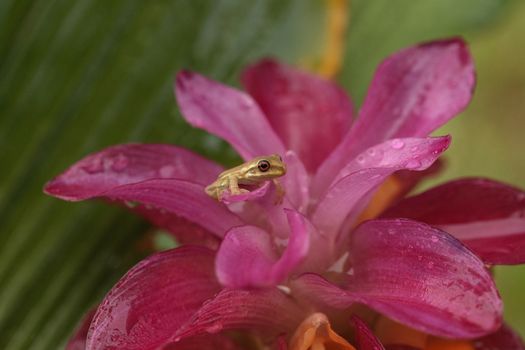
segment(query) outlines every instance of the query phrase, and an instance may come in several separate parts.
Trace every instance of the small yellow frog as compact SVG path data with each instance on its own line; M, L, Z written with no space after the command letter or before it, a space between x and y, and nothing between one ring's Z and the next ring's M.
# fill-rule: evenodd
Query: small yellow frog
M268 180L272 180L276 186L278 198L276 203L281 203L284 192L277 178L286 174L286 166L281 157L275 153L273 155L257 157L245 163L225 171L219 174L217 180L205 188L205 192L214 199L221 200L225 191L229 190L230 194L237 195L249 192L248 190L239 188L239 184L246 185L256 185Z

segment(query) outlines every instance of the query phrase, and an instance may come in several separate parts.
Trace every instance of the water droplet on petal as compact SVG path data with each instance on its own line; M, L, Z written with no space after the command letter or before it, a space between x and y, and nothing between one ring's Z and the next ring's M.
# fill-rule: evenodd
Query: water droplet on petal
M128 165L129 161L127 157L125 155L121 154L119 154L113 161L111 165L111 169L114 171L119 172L123 171Z
M125 203L126 207L130 208L134 208L138 206L139 204L139 202L133 201L126 201Z
M161 178L168 178L173 177L173 175L175 172L175 167L171 165L165 165L159 169L159 174Z
M429 269L432 269L434 266L434 262L428 262L427 266L428 266Z
M391 144L392 148L397 149L401 149L403 148L405 144L402 140L398 139L394 139Z
M396 230L394 229L388 229L387 232L392 235L396 233Z
M421 162L417 160L411 160L406 164L406 168L409 169L415 169L420 167L421 166Z
M103 169L103 163L101 158L95 158L97 159L93 159L90 163L83 166L82 167L83 170L90 174L95 174L101 172Z
M357 160L357 162L362 164L363 162L364 164L365 160L364 156L360 155L359 155L356 160Z
M223 327L222 326L220 323L215 323L206 328L206 332L213 334L217 333L221 331Z
M434 235L431 237L431 241L435 243L438 242L438 237Z
M369 149L368 148L367 152L370 156L374 156L376 152L373 148Z

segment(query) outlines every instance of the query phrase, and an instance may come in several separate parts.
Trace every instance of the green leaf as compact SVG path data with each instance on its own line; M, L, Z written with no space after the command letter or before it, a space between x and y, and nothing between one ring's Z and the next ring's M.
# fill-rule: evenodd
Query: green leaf
M121 274L141 257L135 248L136 241L147 228L143 222L122 210L99 203L69 204L44 196L41 190L45 182L88 153L113 144L128 142L162 142L182 145L224 162L231 162L237 157L224 143L188 126L178 115L172 92L172 81L176 72L182 68L194 69L219 80L234 83L240 68L261 56L271 55L295 62L301 57L319 54L324 16L324 4L313 1L258 1L224 0L219 1L125 0L2 0L0 4L0 18L3 24L0 30L0 165L0 309L0 349L54 349L63 344L85 310L98 301ZM307 16L310 22L301 22Z
M262 56L276 56L292 63L320 56L324 43L326 2L318 0L199 0L185 1L163 0L0 0L0 150L0 349L55 349L63 344L83 313L98 301L122 273L147 252L139 250L140 238L148 228L144 222L121 210L98 203L64 203L43 195L41 189L46 181L86 154L113 144L128 142L149 142L178 144L195 150L211 158L227 163L233 162L237 157L222 141L189 127L178 115L171 89L174 74L181 68L193 69L225 82L235 84L238 73L245 64ZM374 66L386 53L417 40L467 29L485 22L501 2L495 0L431 1L354 0L346 64L342 79L360 98ZM445 21L428 21L430 10L444 16ZM471 12L465 4L475 5Z

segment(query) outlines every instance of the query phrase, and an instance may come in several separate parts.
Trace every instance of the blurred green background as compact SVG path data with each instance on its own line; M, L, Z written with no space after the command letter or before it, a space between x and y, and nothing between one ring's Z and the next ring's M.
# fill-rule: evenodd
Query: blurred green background
M236 84L238 73L244 65L262 56L274 56L292 63L317 62L322 56L326 35L328 0L200 0L190 1L158 0L0 0L0 175L0 349L55 349L63 344L82 314L101 297L122 273L146 253L140 250L141 236L151 228L140 220L116 208L109 208L101 203L64 203L42 195L41 188L47 180L84 155L112 144L127 142L161 142L183 145L227 164L235 161L235 155L223 142L187 126L179 117L171 90L172 79L176 71L184 67L193 69L225 82ZM525 188L525 142L522 135L525 128L525 38L525 2L508 0L353 0L350 6L351 18L346 37L344 66L338 78L360 104L374 68L380 60L397 49L425 40L454 35L463 35L469 40L478 71L478 87L470 108L438 133L452 133L453 145L447 153L448 169L434 183L465 175L488 176ZM525 335L525 308L522 297L525 286L525 267L496 268L496 277L506 304L506 319Z

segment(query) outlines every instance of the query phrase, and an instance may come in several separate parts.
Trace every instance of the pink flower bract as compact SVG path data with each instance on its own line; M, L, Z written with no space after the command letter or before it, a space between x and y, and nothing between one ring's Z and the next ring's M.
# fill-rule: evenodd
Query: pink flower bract
M245 161L257 156L276 153L282 156L289 170L281 180L286 193L282 204L275 205L275 186L267 184L253 192L218 203L203 192L224 168L182 148L166 145L129 144L111 147L82 159L45 186L45 193L70 201L101 198L124 204L156 225L172 232L184 246L152 255L131 269L110 291L99 306L86 337L86 349L155 349L167 346L171 349L188 349L196 346L228 349L237 347L223 332L243 329L267 342L290 337L301 321L316 311L342 310L355 304L363 304L377 312L426 333L449 338L476 339L497 331L502 324L502 304L486 264L517 264L525 261L525 194L520 190L490 180L467 179L449 183L393 205L379 218L361 223L359 217L383 181L400 171L422 171L428 169L449 146L450 136L429 137L430 133L463 110L470 100L475 81L473 64L465 43L458 38L424 44L400 51L386 59L377 69L365 101L354 121L352 101L334 83L267 59L247 68L241 80L249 94L187 71L178 74L174 90L182 114L189 123L227 141ZM362 349L373 349L378 343L367 329L357 337ZM359 333L367 327L359 319L352 321Z

